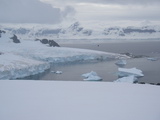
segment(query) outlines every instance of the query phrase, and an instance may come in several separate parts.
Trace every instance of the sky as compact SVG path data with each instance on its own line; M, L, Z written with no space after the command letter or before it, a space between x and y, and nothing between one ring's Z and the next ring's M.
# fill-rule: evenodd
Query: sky
M70 20L85 21L127 21L125 20L132 21L160 21L160 7L159 9L160 4L160 0L107 0L0 0L0 23L34 23L55 24L60 23L64 21Z

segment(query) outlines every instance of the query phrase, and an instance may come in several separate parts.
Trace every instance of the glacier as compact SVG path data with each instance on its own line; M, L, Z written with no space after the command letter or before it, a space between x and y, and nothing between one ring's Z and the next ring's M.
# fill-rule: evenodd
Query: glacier
M125 58L129 58L127 56L113 53L109 53L105 52L91 50L79 49L63 47L47 47L49 46L43 44L38 41L28 40L20 40L20 43L15 43L10 39L13 35L9 33L1 33L0 42L0 54L1 52L0 56L0 79L14 79L32 75L43 72L48 69L50 68L50 63L56 64L54 63L69 62L92 61L97 60L95 61L110 60Z

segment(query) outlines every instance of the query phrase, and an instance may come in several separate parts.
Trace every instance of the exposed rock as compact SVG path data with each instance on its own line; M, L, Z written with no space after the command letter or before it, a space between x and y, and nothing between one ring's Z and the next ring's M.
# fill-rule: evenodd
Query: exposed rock
M140 84L145 84L145 82L137 82Z
M89 36L93 33L92 32L91 30L84 30L83 33L84 34L88 36Z
M40 39L35 39L35 41L40 41Z
M119 34L119 36L125 36L124 32L120 31Z
M141 29L129 28L125 28L127 29L123 29L124 33L125 33L129 34L133 32L142 33L152 33L157 32L153 29L143 29L145 30Z
M155 83L150 83L151 85L155 85Z
M12 39L14 43L20 43L20 41L14 33L14 36L9 39Z
M49 40L49 46L52 47L60 47L60 45L53 40Z
M0 36L1 38L1 33L7 33L5 31L1 30L0 31Z
M43 39L39 41L44 44L48 44L49 43L48 39Z
M43 44L49 44L50 47L60 47L60 45L53 40L44 39L40 40L41 39L36 39L36 41L39 41Z
M2 33L7 33L5 31L1 30L0 31L0 35Z

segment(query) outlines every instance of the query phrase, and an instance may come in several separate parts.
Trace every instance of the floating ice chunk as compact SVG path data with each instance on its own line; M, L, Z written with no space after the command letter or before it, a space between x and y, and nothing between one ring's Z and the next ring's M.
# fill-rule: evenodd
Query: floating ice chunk
M58 74L62 74L62 71L50 71L53 73Z
M157 58L147 58L147 60L153 61L157 61L159 59Z
M98 76L91 75L87 78L82 80L91 81L98 81L102 80L102 78Z
M92 71L90 73L82 74L83 78L84 77L86 78L82 80L85 80L88 81L86 80L91 81L98 81L102 80L102 78L98 76L96 72Z
M88 78L90 76L97 76L97 73L93 71L92 71L89 73L82 74L82 76Z
M137 79L134 75L130 75L130 76L120 78L114 81L115 82L122 82L133 83L137 81Z
M117 74L121 77L126 77L127 76L134 75L136 77L141 77L145 76L143 75L141 70L134 68L126 69L128 68L118 68L119 73Z
M127 64L126 60L118 60L115 64L120 67L123 67Z
M54 73L58 74L62 74L62 71L57 71Z

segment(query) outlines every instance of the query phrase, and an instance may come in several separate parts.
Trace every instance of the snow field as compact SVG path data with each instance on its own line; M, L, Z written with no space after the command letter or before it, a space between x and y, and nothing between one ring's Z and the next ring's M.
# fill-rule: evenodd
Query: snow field
M62 82L54 81L18 81L0 80L0 106L0 120L62 120L122 120L160 120L160 108L159 104L160 98L160 87L158 86L147 85L133 84L124 83L122 84L118 83L100 82L70 82L60 81Z

